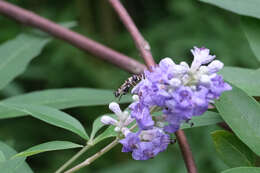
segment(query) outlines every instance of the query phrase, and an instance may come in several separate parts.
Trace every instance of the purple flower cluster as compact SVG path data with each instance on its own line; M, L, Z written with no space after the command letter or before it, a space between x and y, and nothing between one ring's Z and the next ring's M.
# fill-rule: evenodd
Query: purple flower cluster
M102 120L105 124L111 124L116 126L115 130L124 134L125 138L120 141L123 146L122 152L132 152L132 157L136 160L146 160L153 157L166 149L170 141L169 135L166 133L174 133L179 129L181 124L188 121L194 116L202 115L208 108L209 104L214 102L215 99L218 99L222 92L232 89L230 85L224 82L223 77L216 73L223 68L223 63L218 60L214 60L215 55L210 55L210 49L194 47L191 51L194 57L191 67L185 62L181 62L180 64L176 64L169 58L165 58L161 60L158 66L152 68L152 71L145 71L144 74L145 78L136 85L132 90L134 101L129 107L130 111L130 114L121 111L117 103L110 103L110 109L117 115L119 120L114 120L108 117L104 116ZM140 130L134 134L126 126L135 119ZM151 114L158 110L162 111L163 115L159 116L152 116Z
M223 81L222 77L216 73L223 67L223 63L217 60L211 61L216 57L209 54L209 49L193 47L195 48L191 51L194 57L191 67L185 62L182 62L178 65L173 62L169 57L161 60L158 66L154 67L151 72L149 71L144 71L145 79L140 82L132 91L133 94L137 94L139 96L139 100L133 103L129 106L131 110L131 117L136 119L140 129L146 130L154 127L155 123L151 115L151 111L156 107L160 107L164 115L164 119L167 125L164 126L164 132L173 133L179 129L181 124L182 123L189 120L194 116L202 115L208 108L209 103L211 103L220 96L223 91L231 90L231 86Z
M119 141L123 145L122 152L132 152L132 157L136 160L146 160L152 158L158 154L160 152L164 151L167 147L170 142L170 138L169 135L165 134L161 129L154 127L153 129L140 131L136 133L128 132L125 134L125 138Z

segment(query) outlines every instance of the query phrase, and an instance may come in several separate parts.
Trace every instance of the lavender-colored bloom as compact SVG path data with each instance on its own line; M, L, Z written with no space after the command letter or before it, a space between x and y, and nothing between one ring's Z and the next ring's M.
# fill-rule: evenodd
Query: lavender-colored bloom
M137 146L140 142L140 140L138 136L138 133L128 133L126 137L123 139L119 141L123 146L122 151L123 152L132 152L135 148L136 150Z
M158 151L158 153L163 151L167 149L169 142L170 144L170 139L169 135L168 135L163 132L160 131L162 130L157 130L155 138L152 141L152 142L156 148L155 153L157 153Z
M139 143L138 144L137 149L134 150L132 154L133 159L138 160L147 160L154 157L156 154L154 152L154 146L152 142L141 142Z
M208 109L208 105L209 103L207 97L207 96L209 92L209 91L206 87L200 86L199 86L196 91L195 91L192 99L193 101L193 115L196 116L201 115Z
M220 96L222 92L227 91L232 89L232 87L228 84L224 82L223 77L219 75L214 75L216 76L211 79L212 83L210 88L209 97L209 98L214 99L220 98L218 97Z
M146 160L154 157L155 156L159 153L163 151L167 148L169 143L170 143L170 139L168 135L167 135L159 129L158 128L154 128L156 129L153 129L148 132L150 136L150 140L141 142L137 144L137 148L133 150L133 151L132 155L135 160Z
M199 63L200 63L200 65L209 63L210 62L217 56L214 55L210 55L210 50L208 49L203 47L201 48L194 47L194 49L191 49L191 51L194 57L194 61L192 62Z
M154 120L153 122L151 115L150 114L149 108L147 107L143 104L138 101L133 103L128 107L131 109L131 117L136 119L136 120L138 124L141 129L147 129L151 128L154 124Z
M180 115L180 113L183 117L190 118L191 118L192 114L193 104L193 99L192 101L193 95L193 94L192 90L188 87L180 87L180 88L176 90L176 91L172 93L173 100L172 101L174 104L173 110L175 113Z

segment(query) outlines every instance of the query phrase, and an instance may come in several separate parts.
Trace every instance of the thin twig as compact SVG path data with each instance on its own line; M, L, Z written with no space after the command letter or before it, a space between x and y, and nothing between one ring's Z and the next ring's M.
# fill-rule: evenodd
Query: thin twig
M51 21L39 16L34 13L16 6L4 1L0 0L0 13L17 21L25 25L31 26L37 28L50 34L55 37L63 40L68 42L74 46L86 51L90 53L95 56L114 64L123 69L127 70L129 72L139 74L145 69L144 65L125 55L115 51L94 41L79 34L52 22Z
M135 24L126 10L120 2L119 0L109 0L113 8L114 8L121 20L124 24L128 31L131 35L134 41L136 46L144 60L148 68L149 68L155 65L155 63L150 50L150 46L149 44L143 37L137 28Z
M193 156L187 140L185 135L183 131L184 130L179 130L174 134L176 134L177 140L181 150L188 173L197 173L197 170L195 162L193 158Z
M84 147L70 159L58 169L55 173L60 173L64 171L67 167L77 159L83 154L90 148L92 147L91 145L87 145Z
M87 159L83 162L79 164L65 172L66 173L72 173L86 166L87 166L97 159L104 154L114 147L118 144L119 139L118 138L116 139L108 145L98 152L92 156Z

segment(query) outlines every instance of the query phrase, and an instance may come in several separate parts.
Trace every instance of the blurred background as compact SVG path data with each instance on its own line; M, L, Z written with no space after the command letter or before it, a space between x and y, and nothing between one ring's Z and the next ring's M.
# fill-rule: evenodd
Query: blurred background
M191 56L190 49L194 46L204 46L210 49L227 66L235 66L255 68L259 65L250 49L244 34L240 26L239 16L215 7L192 0L162 0L158 1L144 0L121 0L145 37L150 43L155 60L159 62L161 58L170 57L177 62L184 61L191 62ZM26 72L5 88L1 94L1 99L28 92L53 88L64 88L79 87L102 88L116 90L130 74L92 56L62 41L54 39L51 43L46 46L41 55L32 61ZM55 0L8 0L10 2L32 11L58 23L72 21L77 21L77 26L73 30L138 60L142 61L130 36L106 0L65 0L61 1ZM121 153L121 146L118 146L87 168L78 172L113 173L155 173L159 172L168 173L180 173L187 172L177 144L169 147L166 152L161 153L154 159L147 161L133 161L129 154ZM77 136L67 131L52 126L30 117L0 120L0 139L19 151L23 150L37 144L53 140L68 140L78 143L84 144ZM200 173L216 173L227 168L218 157L213 145L210 134L217 126L197 128L185 130L190 144ZM67 150L40 154L28 158L27 162L36 173L46 173L53 172L74 154L78 150ZM64 110L82 122L90 133L92 121L97 117L109 111L107 107L100 107L77 108ZM27 32L31 29L0 15L0 44L23 32ZM107 144L108 140L83 155L79 162Z

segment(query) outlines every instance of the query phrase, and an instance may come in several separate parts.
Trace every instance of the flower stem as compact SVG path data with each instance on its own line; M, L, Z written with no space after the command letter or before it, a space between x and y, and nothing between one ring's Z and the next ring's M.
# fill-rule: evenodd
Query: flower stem
M179 144L183 157L183 158L185 162L186 168L188 172L189 173L197 173L197 170L195 162L190 148L186 137L183 131L184 130L178 130L176 133L177 140Z
M86 166L87 166L97 159L104 154L114 147L118 144L119 138L116 138L115 140L101 150L92 156L87 159L83 162L79 164L65 172L66 173L72 173Z
M91 145L87 145L84 147L70 159L58 169L55 173L60 173L64 170L72 163L77 159L90 148L92 147Z

